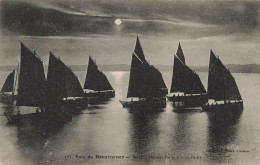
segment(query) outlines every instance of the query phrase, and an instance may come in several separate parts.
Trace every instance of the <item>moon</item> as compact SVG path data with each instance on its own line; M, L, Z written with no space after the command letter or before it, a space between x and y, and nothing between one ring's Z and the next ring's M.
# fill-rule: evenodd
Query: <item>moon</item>
M119 24L120 26L122 22L121 19L116 19L115 22L115 24L119 26Z

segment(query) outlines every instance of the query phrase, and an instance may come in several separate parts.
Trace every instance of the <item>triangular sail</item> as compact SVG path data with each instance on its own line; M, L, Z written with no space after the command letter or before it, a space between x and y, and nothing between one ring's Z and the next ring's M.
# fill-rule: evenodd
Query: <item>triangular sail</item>
M148 64L149 63L145 63L147 68L145 69L146 73L145 77L148 77L147 81L147 85L148 85L150 90L153 90L153 93L149 93L154 97L165 97L168 92L168 90L163 79L162 75L158 69L153 66Z
M173 70L172 81L171 86L170 93L175 92L184 92L185 90L185 77L183 73L183 72L185 69L185 67L181 61L178 57L174 55L174 61Z
M132 60L130 74L129 85L127 97L138 97L142 98L151 97L165 97L168 92L168 90L163 79L162 75L158 69L148 63L145 58L138 36L137 37L136 46L132 56Z
M238 89L236 82L234 78L231 74L229 70L226 70L226 73L224 79L225 79L226 93L226 99L229 100L242 100L242 98Z
M145 58L143 50L141 44L139 40L139 38L137 35L136 43L134 51L140 60L143 62L145 61Z
M48 69L47 78L47 94L48 104L53 106L54 105L65 97L67 97L67 93L66 86L64 70L64 66L60 60L58 59L50 52Z
M15 70L10 73L8 75L3 86L1 90L1 92L13 92L13 90L14 84L13 86L14 82L15 74Z
M179 44L176 55L178 56L181 61L185 64L186 64L185 61L185 59L183 51L180 43Z
M127 97L142 97L144 89L144 79L143 81L144 75L144 68L143 64L139 58L133 53L132 58L130 73L129 82Z
M87 73L84 86L84 89L90 89L96 91L113 90L113 89L107 78L104 74L104 73L99 70L98 67L91 57L89 57L89 61Z
M20 71L19 76L18 83L19 81L18 88L18 96L16 104L18 106L29 106L42 107L44 103L45 93L45 88L46 82L44 72L43 63L39 56L22 43L21 44L21 50Z
M215 99L216 101L223 100L242 100L241 96L234 78L231 74L229 70L225 67L218 57L214 54L212 50L211 49L210 56L209 72L208 79L208 98L211 99Z
M206 93L206 91L197 73L191 69L181 61L181 60L176 54L174 57L174 64L172 80L171 88L170 92L183 92L186 94L197 94Z
M48 69L47 80L48 88L47 88L49 100L54 102L55 104L55 101L59 101L67 97L81 97L83 94L83 90L77 78L70 68L67 67L61 60L56 57L50 51L50 56Z

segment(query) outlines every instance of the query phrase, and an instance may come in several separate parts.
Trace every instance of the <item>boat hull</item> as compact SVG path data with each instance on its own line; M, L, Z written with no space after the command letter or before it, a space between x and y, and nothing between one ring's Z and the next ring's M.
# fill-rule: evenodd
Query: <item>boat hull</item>
M200 107L208 101L207 95L205 94L201 94L203 95L192 95L176 96L167 96L168 100L172 102L174 108L178 108L182 109L196 107Z
M104 91L100 92L88 92L84 93L84 97L97 98L114 98L115 96L115 91Z
M1 93L0 96L0 102L8 105L13 105L13 102L17 99L17 95L9 94Z
M149 99L147 98L145 99L141 99L137 101L121 101L120 99L120 101L123 106L123 107L128 108L147 108L151 109L156 108L165 108L166 106L166 98L153 98Z
M62 107L68 107L72 108L70 107L77 108L87 108L88 106L88 98L86 97L82 97L84 98L76 99L71 99L63 100L61 104Z
M221 111L228 112L239 112L243 111L243 102L239 101L241 102L233 102L222 104L206 104L202 106L203 111L219 112Z

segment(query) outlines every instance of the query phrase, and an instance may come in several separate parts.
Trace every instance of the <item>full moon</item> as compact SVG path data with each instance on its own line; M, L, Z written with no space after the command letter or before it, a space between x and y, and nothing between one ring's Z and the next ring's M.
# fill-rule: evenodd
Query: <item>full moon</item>
M121 19L116 19L115 22L116 25L121 25L122 22Z

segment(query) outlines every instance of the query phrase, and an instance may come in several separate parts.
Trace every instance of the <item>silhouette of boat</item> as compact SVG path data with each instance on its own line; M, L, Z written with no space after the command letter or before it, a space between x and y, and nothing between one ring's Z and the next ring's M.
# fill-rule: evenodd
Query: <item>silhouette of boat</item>
M162 76L159 70L152 65L147 62L144 55L138 36L137 35L137 39L135 49L132 55L132 59L130 73L129 84L128 88L127 99L124 101L119 100L123 106L124 107L135 108L139 108L140 110L140 107L145 108L153 109L154 108L162 108L166 107L166 95L168 92L168 90L165 84Z
M179 44L178 49L176 55L174 55L174 62L172 80L170 94L167 95L168 100L172 102L173 102L173 107L179 110L188 109L198 108L202 106L203 104L207 102L207 96L206 91L197 73L186 65L184 56L180 43Z
M211 50L210 53L209 73L208 76L208 88L207 92L208 98L208 102L202 106L204 111L228 111L235 112L242 111L243 109L243 101L238 88L236 82L229 69L227 69L216 54Z
M90 101L91 100L94 100L99 101L97 100L102 100L115 97L115 92L113 88L108 80L106 76L103 72L99 70L97 65L91 57L89 56L88 70L87 71L84 87L84 97L88 97Z

